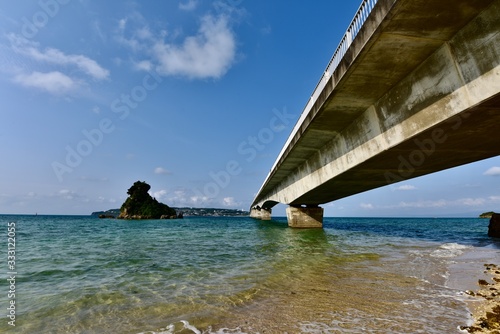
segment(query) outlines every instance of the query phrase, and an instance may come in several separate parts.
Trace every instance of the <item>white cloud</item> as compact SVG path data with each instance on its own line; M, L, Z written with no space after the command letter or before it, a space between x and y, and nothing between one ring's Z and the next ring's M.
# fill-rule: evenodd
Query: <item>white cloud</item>
M58 71L44 73L36 71L30 74L20 74L14 77L14 82L18 83L26 87L31 87L46 91L52 94L58 95L59 94L63 94L75 89L78 85L73 79L62 73Z
M483 198L465 198L457 200L457 204L461 205L470 206L481 206L485 204L486 202L487 201Z
M65 199L69 200L73 200L75 198L76 194L75 192L67 189L63 189L58 192L58 194L59 196Z
M186 11L191 11L195 9L196 9L197 5L197 1L195 0L187 0L187 2L183 3L179 3L179 9Z
M494 203L495 201L500 200L500 196L492 196L488 198L462 198L454 200L447 200L443 199L435 200L420 201L408 202L401 202L394 207L401 208L433 208L456 207L462 207L466 206L473 207L481 207L490 203ZM391 208L390 206L387 208Z
M368 209L369 210L374 209L374 208L373 204L370 203L366 204L368 203L364 203L360 204L360 207L364 209Z
M235 201L234 197L225 197L224 199L223 197L222 204L223 206L230 207L241 206L241 202L239 202Z
M487 170L487 171L483 173L483 175L490 176L500 176L500 167L491 167L491 168Z
M128 17L123 19L119 20L118 24L118 28L116 32L115 39L121 44L126 46L136 52L143 50L147 50L150 46L145 42L151 42L154 36L147 25L147 22L143 16L138 12L132 12ZM137 26L141 26L138 29Z
M172 174L169 170L165 169L162 167L157 167L156 169L155 167L154 173L157 174L164 175L168 175Z
M407 191L411 190L415 190L416 188L415 186L409 185L402 185L400 186L395 188L395 190Z
M126 26L127 22L127 19L125 18L121 19L120 19L118 23L118 27L120 30L124 30Z
M132 12L127 17L119 21L115 33L115 40L140 55L143 60L139 62L132 62L134 68L147 71L155 70L162 76L181 76L193 79L219 78L227 72L234 62L236 51L236 40L233 32L230 28L228 16L223 14L217 16L207 15L202 18L197 32L181 39L183 28L174 29L168 32L163 29L154 30L149 27L148 22L139 12ZM197 1L187 0L179 6L185 10L191 10L196 7Z
M150 27L144 26L136 31L136 33L137 37L144 40L151 39L153 38L153 35L149 28Z
M151 61L147 60L143 60L143 61L138 62L134 64L135 68L138 70L146 71L150 71L153 69L153 65Z
M191 195L190 200L191 205L198 206L196 205L203 206L212 203L212 199L206 196L192 196Z
M29 57L34 60L47 63L65 66L71 65L75 66L86 74L97 80L102 80L108 78L109 74L108 70L102 67L95 61L83 55L72 54L68 55L57 49L53 48L48 48L42 51L39 49L39 45L22 37L20 37L14 34L9 34L9 38L11 42L13 50L18 53Z
M430 201L426 201L406 202L400 202L397 207L404 208L434 208L438 207L440 208L449 205L449 202L441 199L441 200Z
M167 195L167 191L165 190L161 190L154 192L150 192L150 195L156 199L161 202L162 201L164 200L166 195Z
M175 75L186 76L190 78L218 78L225 74L234 61L236 45L235 38L229 27L225 16L214 17L209 15L203 18L197 35L186 38L181 46L166 43L162 40L157 42L154 47L154 54L159 63L157 70L161 75Z
M489 199L491 202L500 202L500 196L490 196Z
M184 206L189 205L187 198L187 195L185 190L175 190L168 200L170 206L170 204L177 206Z

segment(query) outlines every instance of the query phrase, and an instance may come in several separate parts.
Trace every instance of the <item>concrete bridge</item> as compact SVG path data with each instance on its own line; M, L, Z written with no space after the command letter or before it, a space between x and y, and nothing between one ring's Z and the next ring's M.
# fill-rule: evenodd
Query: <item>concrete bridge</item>
M278 203L288 204L287 212L289 227L322 227L323 210L319 205L382 186L495 156L500 154L500 0L366 0L362 4L261 188L252 204L251 216L260 219L271 219L271 208Z

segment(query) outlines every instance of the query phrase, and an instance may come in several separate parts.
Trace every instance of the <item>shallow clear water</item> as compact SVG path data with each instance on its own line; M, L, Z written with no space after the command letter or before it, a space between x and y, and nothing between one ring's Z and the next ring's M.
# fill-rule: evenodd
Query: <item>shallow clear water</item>
M16 333L361 333L459 333L458 326L467 324L468 313L461 290L477 281L474 272L480 273L482 262L500 257L499 243L487 237L488 219L325 218L323 230L296 230L288 228L285 219L263 222L245 218L187 218L183 220L143 221L101 220L92 217L58 216L0 216L0 224L5 230L1 250L7 254L7 222L16 222ZM0 284L1 333L12 329L6 316L8 281L3 279ZM8 270L6 260L2 274L6 277Z

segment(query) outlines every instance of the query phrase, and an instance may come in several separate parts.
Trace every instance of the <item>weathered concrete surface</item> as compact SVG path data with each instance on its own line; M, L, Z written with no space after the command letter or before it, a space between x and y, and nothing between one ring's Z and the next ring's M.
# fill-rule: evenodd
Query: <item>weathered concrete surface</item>
M498 238L500 238L500 214L494 213L490 219L489 227L488 232L488 236Z
M252 205L269 208L279 202L292 205L324 203L403 180L495 156L500 154L500 22L500 0L398 0L380 0L303 123L262 186Z
M297 207L289 206L286 211L288 223L289 227L296 228L322 228L323 220L323 208L319 207Z
M253 208L250 211L250 217L261 220L271 220L271 214L272 210L271 209Z

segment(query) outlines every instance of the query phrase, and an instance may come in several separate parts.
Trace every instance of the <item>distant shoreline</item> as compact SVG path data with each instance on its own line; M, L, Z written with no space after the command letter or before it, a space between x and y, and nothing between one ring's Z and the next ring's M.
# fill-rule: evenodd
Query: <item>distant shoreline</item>
M209 208L197 208L183 207L179 208L175 207L171 207L178 213L182 213L184 217L233 217L250 216L248 211L233 209ZM92 212L90 216L94 216L98 217L100 216L117 217L120 213L120 209L112 209L105 211L100 211Z

